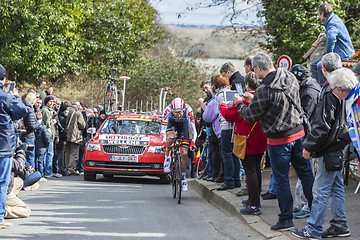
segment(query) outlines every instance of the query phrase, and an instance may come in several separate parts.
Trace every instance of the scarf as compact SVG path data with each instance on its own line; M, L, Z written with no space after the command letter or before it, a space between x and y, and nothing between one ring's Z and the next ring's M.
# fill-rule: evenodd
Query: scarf
M349 124L349 134L354 146L358 153L359 155L360 153L360 137L359 139L360 131L360 83L358 83L356 87L350 91L349 95L346 98L346 113L347 121Z

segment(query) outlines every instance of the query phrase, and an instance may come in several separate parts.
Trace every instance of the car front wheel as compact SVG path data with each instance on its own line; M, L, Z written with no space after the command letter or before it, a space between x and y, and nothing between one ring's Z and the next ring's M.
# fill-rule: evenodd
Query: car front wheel
M96 174L91 172L85 171L84 174L84 180L87 181L95 181L96 179Z

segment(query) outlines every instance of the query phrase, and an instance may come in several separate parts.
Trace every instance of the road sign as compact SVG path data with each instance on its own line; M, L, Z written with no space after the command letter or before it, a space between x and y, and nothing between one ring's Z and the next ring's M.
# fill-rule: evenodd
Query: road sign
M282 68L288 70L288 71L290 70L292 65L292 61L290 57L286 55L281 55L283 56L280 56L277 62L277 66L278 68Z

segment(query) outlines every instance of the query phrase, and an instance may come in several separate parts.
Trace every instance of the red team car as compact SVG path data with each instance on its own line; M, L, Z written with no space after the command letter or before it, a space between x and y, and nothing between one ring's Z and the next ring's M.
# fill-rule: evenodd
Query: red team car
M166 175L163 171L164 154L161 150L162 140L160 136L161 128L161 118L157 116L150 116L138 114L132 115L119 115L110 116L106 119L93 138L85 145L84 166L84 180L93 182L96 178L96 174L102 174L106 177L111 177L115 175L131 175L142 176L146 175L157 176L165 182L167 182Z

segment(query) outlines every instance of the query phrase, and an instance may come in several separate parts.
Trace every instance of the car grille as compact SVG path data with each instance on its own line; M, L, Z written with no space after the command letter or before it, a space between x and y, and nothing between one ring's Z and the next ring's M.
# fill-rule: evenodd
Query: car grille
M163 169L163 164L161 163L136 163L124 162L104 161L89 161L94 163L93 164L91 167L102 168L122 169L140 169L138 170L144 169L142 170L151 169ZM89 162L88 160L86 163L86 166L89 166Z
M139 155L144 153L146 148L147 147L141 146L133 146L121 147L118 145L103 145L103 149L105 153L110 154L135 154Z

